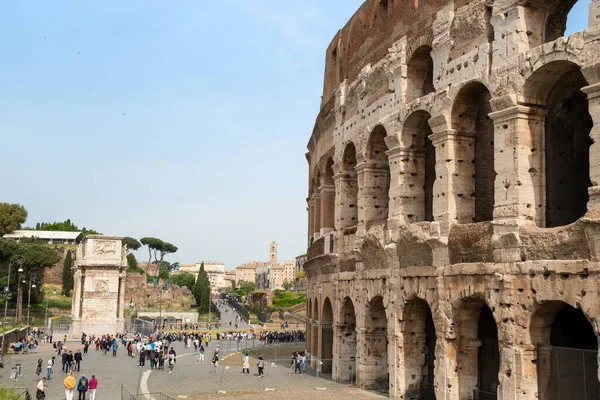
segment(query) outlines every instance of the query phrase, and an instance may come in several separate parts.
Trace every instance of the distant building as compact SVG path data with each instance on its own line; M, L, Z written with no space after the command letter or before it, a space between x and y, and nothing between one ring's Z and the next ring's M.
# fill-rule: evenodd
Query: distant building
M265 264L264 262L256 261L245 263L235 268L236 277L235 282L236 280L236 285L243 281L255 283L256 281L256 271L258 267Z
M296 262L295 271L294 273L296 277L302 270L303 272L303 266L307 259L307 255L305 254L301 255L296 257Z
M235 288L236 284L236 270L226 270L225 273L224 277L225 283L225 288Z
M26 230L17 230L12 233L3 235L3 238L12 239L19 241L22 239L36 239L49 244L78 244L81 240L83 236L81 232L77 231L73 232L69 231L48 231Z
M219 293L220 289L224 289L226 287L225 274L225 264L218 262L204 262L204 269L208 275L209 280L211 284L211 293L215 294ZM198 271L199 271L202 263L197 263Z
M283 289L283 284L286 282L292 283L295 277L296 261L286 261L280 264L277 263L277 243L273 241L270 245L270 253L269 262L258 266L255 270L255 283L256 289L269 291L272 290Z

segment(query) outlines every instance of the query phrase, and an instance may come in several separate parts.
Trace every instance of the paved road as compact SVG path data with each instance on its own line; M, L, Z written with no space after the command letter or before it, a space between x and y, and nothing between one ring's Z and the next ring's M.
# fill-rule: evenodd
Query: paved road
M245 329L249 328L249 324L242 319L241 315L232 307L227 305L223 305L219 306L218 300L215 300L215 304L220 311L221 315L220 325L222 329L235 328L236 320L236 315L238 318L237 324L239 329ZM231 325L228 324L231 322Z
M239 393L231 398L253 398L250 393L260 393L267 398L292 398L296 399L345 398L353 397L376 398L380 397L371 393L349 388L345 385L314 376L314 370L308 369L308 375L288 375L287 363L293 349L281 349L282 363L275 360L267 360L265 371L267 377L261 378L257 375L256 359L250 358L250 374L242 374L240 365L242 354L237 351L236 342L222 342L212 341L207 350L204 363L197 363L193 348L185 348L182 343L176 342L173 346L177 352L178 357L174 372L169 375L168 370L149 370L149 361L144 368L138 367L138 361L128 356L122 347L115 358L110 354L104 355L93 348L84 357L81 372L76 374L77 379L84 373L89 379L93 373L99 380L98 399L129 399L128 394L137 392L139 384L142 392L163 392L175 398L180 395L187 396L191 399L204 398L221 390L230 393ZM29 388L31 393L35 393L35 365L38 358L42 359L45 367L48 358L54 354L50 345L40 348L40 353L7 357L7 368L0 370L0 386L23 387ZM52 378L48 383L47 400L64 400L63 380L66 375L60 371L60 365L58 361ZM210 359L218 343L221 349L221 364L215 372ZM22 364L22 375L17 381L9 379L10 369L17 362ZM67 342L67 348L74 350L81 348L77 342ZM276 390L277 396L267 396L272 389ZM158 397L148 397L144 400L158 400ZM228 349L231 354L226 357ZM262 354L267 354L263 348Z

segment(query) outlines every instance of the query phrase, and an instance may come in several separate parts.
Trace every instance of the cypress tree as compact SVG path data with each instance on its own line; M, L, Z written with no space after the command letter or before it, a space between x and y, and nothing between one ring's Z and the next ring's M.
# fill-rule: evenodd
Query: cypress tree
M63 286L62 293L66 296L70 296L70 293L73 288L73 272L72 268L73 264L71 251L69 250L66 255L63 266L63 270L62 279Z

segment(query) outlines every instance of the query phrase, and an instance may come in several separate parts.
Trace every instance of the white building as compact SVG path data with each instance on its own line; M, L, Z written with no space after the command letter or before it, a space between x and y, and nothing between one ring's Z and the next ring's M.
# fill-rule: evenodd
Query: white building
M82 238L82 233L78 231L48 231L26 230L16 230L12 233L6 234L2 238L12 239L19 241L22 239L34 239L42 241L49 244L78 244Z

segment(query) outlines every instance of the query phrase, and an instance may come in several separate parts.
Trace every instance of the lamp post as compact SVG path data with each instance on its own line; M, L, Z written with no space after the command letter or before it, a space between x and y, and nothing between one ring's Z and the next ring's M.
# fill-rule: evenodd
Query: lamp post
M164 285L166 286L161 286L160 290L159 305L159 317L160 323L159 328L162 329L163 322L162 317L162 297L163 291L167 292L168 294L168 286Z
M27 320L27 327L28 325L27 332L29 336L30 330L30 325L29 321L31 304L31 292L32 288L36 288L36 286L34 282L36 277L36 273L32 273L30 277L28 293Z
M26 283L26 279L22 278L22 274L24 273L23 268L18 269L18 280L17 301L17 305L15 317L16 319L16 323L21 323L22 321L22 292L21 283Z
M20 255L15 255L9 260L9 265L7 285L4 289L5 301L5 306L3 324L3 330L2 339L1 352L0 357L5 353L5 341L6 323L8 302L10 291L9 293L10 284L10 280L12 264L14 262L20 265L18 271L19 273L23 272L22 265L25 260L24 256Z

